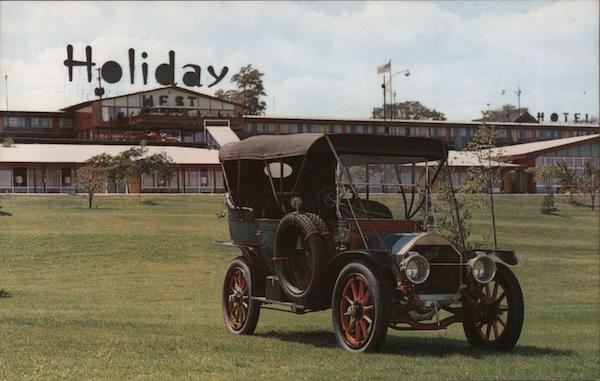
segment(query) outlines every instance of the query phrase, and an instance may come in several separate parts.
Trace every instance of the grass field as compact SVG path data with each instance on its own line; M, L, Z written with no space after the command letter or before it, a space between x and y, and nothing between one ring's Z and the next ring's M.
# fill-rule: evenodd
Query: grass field
M522 337L512 353L488 353L470 349L459 324L437 332L390 332L381 354L351 355L336 346L329 311L300 316L263 310L255 336L240 337L229 334L223 326L220 308L220 290L225 268L238 251L210 244L213 239L229 239L226 221L215 218L224 206L220 195L199 196L155 196L133 197L98 197L98 208L86 210L85 199L71 196L0 196L0 204L5 215L0 217L0 307L0 379L214 379L218 380L243 379L406 379L415 380L438 379L599 379L600 343L599 214L586 207L567 203L567 198L559 198L560 216L546 216L539 213L540 197L511 195L497 198L499 246L518 250L520 264L514 268L524 290L526 313ZM487 213L475 211L474 228L479 235L489 229Z

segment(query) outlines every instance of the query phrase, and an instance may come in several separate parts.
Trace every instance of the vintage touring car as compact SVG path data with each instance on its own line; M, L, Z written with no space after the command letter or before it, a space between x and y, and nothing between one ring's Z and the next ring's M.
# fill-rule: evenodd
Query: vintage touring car
M234 334L253 334L262 308L278 309L299 314L331 308L333 326L338 344L350 352L374 351L380 348L389 328L401 330L442 330L453 323L461 323L468 341L473 347L512 350L520 336L524 313L524 302L518 281L506 264L514 265L518 262L514 252L493 250L464 250L464 241L459 245L438 234L431 191L435 180L443 172L452 186L450 171L443 171L448 155L447 146L440 140L416 137L332 134L299 134L283 136L257 136L223 146L219 154L228 191L225 201L231 241L219 243L240 248L242 256L235 258L227 268L222 294L222 308L226 327ZM457 208L452 218L459 218Z

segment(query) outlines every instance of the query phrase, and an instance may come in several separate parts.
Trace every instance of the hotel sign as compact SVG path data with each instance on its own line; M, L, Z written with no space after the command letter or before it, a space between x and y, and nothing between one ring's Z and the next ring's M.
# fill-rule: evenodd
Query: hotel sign
M64 63L68 70L69 82L72 82L74 67L86 67L88 83L92 81L92 68L97 65L92 60L92 46L86 46L85 51L85 61L74 60L73 55L73 46L69 44L67 47L67 58ZM163 63L157 66L154 72L154 77L159 84L166 86L175 84L175 52L171 50L168 54L168 63ZM124 75L123 68L118 62L113 60L108 60L99 67L99 78L110 84L120 82ZM201 66L194 64L186 64L181 67L189 70L183 74L181 80L186 86L195 87L201 87L206 83L202 83L202 71ZM211 64L206 69L209 76L208 87L211 87L219 83L225 77L229 70L227 66L223 66L220 70L216 70ZM137 56L134 48L128 49L128 76L131 84L135 84L136 58ZM139 57L142 59L141 67L143 84L146 85L148 80L149 64L144 60L148 58L147 52L142 52ZM95 89L95 93L98 97L104 94L104 90L100 85Z
M554 112L549 115L550 122L569 122L580 123L584 122L589 123L589 114L584 114L576 112L577 113L566 113L568 112L558 113ZM544 112L537 112L537 120L543 123L545 116Z

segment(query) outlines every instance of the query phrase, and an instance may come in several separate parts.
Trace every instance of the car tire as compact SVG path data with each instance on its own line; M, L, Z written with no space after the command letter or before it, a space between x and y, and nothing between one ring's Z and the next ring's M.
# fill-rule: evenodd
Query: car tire
M383 344L386 336L390 318L390 305L391 291L383 276L378 273L373 265L361 263L350 263L343 268L338 277L334 289L332 299L332 321L337 344L349 352L374 352L379 350Z
M335 242L332 234L324 220L318 215L313 213L305 213L313 223L319 230L326 252L327 258L332 258L335 256L336 252Z
M260 314L260 302L253 301L255 282L254 284L251 268L247 260L243 257L236 257L230 264L227 269L224 281L222 295L222 310L225 324L227 328L231 333L243 335L249 335L253 334L257 325Z
M514 348L520 336L524 318L524 302L521 288L516 277L510 269L501 263L497 263L497 270L494 279L482 288L482 292L477 302L479 309L478 320L474 322L463 322L463 328L469 344L474 348L508 351Z
M288 214L281 219L276 230L274 250L275 254L275 269L285 294L294 303L308 307L319 298L322 291L320 287L323 271L327 257L327 252L318 227L311 220L307 215L294 212Z

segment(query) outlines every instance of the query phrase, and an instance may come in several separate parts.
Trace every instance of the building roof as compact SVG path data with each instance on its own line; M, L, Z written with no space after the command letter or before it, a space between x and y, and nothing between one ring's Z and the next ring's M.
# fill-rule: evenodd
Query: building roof
M491 152L493 156L503 156L512 159L517 159L525 156L529 156L533 154L562 149L582 143L596 141L600 141L600 134L593 134L567 138L548 140L534 142L514 145L510 145L492 149Z
M4 147L0 146L0 163L83 163L93 156L104 153L115 155L128 149L140 146L128 145L100 145L90 144L86 145L72 144L14 144L9 147ZM175 164L219 164L218 155L218 150L188 147L162 146L145 146L148 150L147 155L164 152L171 157Z
M516 164L505 163L492 160L491 162L486 159L483 155L479 155L475 152L471 151L460 151L450 150L448 157L448 165L452 167L516 167L520 167L520 165Z
M451 125L458 127L470 126L474 127L478 127L482 125L482 121L455 121L400 119L389 120L365 118L340 118L320 116L314 116L264 115L244 115L245 122L259 122L263 123L267 121L284 121L288 123L306 123L306 121L317 122L321 121L326 123L337 122L341 124L354 123L360 125L371 125L376 124L389 125L390 123L407 124L414 126L421 124L426 126L431 125L440 125L440 127ZM598 128L600 124L594 123L563 123L559 122L543 123L536 123L516 122L486 122L487 125L503 126L510 127L512 126L526 128L562 128L566 127L577 128Z
M473 151L464 151L448 150L447 166L452 167L490 167L494 168L501 167L507 167L511 168L520 167L523 165L495 161L495 160L488 161L486 152L479 155ZM430 161L427 165L433 166L437 165L437 161ZM426 165L426 162L421 162L414 165L421 167Z
M489 110L485 112L485 116L481 118L473 120L479 122L505 122L528 123L538 123L538 120L529 113L527 108L515 109L517 108L506 108L506 107L500 110Z
M244 107L244 105L231 101L219 98L180 87L176 85L170 85L168 86L160 87L146 90L118 95L116 96L90 100L63 108L62 111L73 111L91 105L95 101L106 100L118 98L150 92L158 90L168 89L172 89L188 93L194 95L212 99L242 107Z

